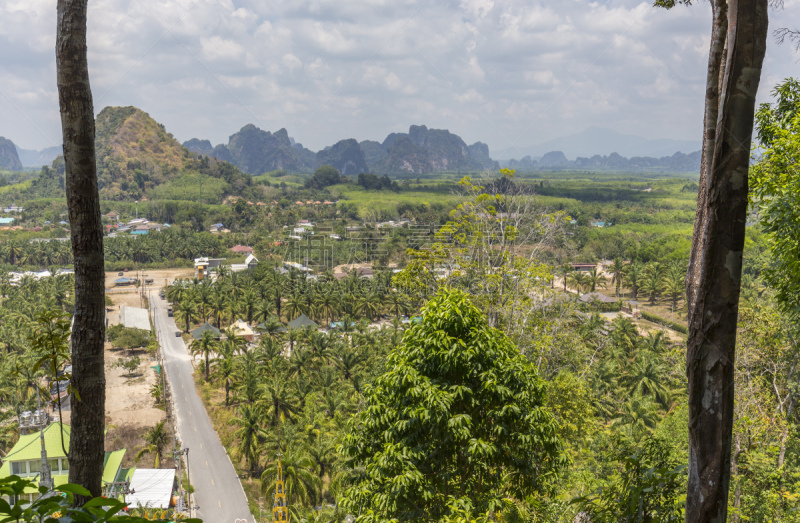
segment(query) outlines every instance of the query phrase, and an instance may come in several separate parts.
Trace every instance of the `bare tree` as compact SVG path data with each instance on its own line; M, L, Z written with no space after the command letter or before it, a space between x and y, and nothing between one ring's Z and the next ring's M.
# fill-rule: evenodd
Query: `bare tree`
M768 0L711 0L713 18L707 77L701 170L695 225L686 287L689 316L689 334L687 356L687 371L689 387L689 480L686 504L686 522L725 522L727 517L727 505L731 468L731 447L734 399L734 369L738 307L748 194L748 173L756 96L766 47L768 23ZM690 4L692 0L657 0L656 5L669 8L678 3Z
M56 54L58 92L62 124L63 146L66 169L66 190L75 273L75 311L71 334L72 380L72 422L69 458L70 465L69 482L84 486L94 496L100 496L104 454L105 390L104 359L104 271L103 236L96 171L94 114L86 54L87 0L58 0ZM80 504L86 500L80 498L75 501Z

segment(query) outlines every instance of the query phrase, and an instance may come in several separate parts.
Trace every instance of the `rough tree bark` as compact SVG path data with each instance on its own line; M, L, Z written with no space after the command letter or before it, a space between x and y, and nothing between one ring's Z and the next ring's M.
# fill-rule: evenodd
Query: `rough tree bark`
M689 385L689 481L686 504L686 522L726 522L731 467L731 445L733 417L735 344L748 192L748 171L756 95L766 46L768 19L768 0L712 0L714 15L707 82L703 159L698 205L687 284L687 301L689 309L689 334L687 356L687 373Z
M66 167L66 190L75 273L75 310L71 336L72 372L72 420L69 459L70 464L69 481L87 488L93 496L100 496L104 453L105 384L103 347L105 334L104 315L104 271L103 236L96 171L94 114L86 54L87 0L58 0L56 53L57 79L62 126L64 156Z

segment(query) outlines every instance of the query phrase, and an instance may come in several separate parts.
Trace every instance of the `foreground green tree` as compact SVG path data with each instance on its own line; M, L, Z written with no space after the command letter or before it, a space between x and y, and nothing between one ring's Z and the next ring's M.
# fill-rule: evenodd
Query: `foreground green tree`
M57 0L56 63L64 158L66 171L65 184L75 276L75 308L71 337L72 366L72 435L69 453L69 482L83 486L94 497L102 493L102 475L104 455L105 391L104 357L105 315L103 229L101 221L95 152L95 132L93 103L88 71L86 34L87 26L87 0ZM75 497L78 505L91 498L80 493Z
M800 154L800 82L793 78L789 78L774 88L772 95L776 98L775 104L762 104L756 116L759 142L764 149L761 159L752 171L753 183L752 200L758 205L760 221L769 240L772 256L771 262L763 273L767 282L775 289L778 302L784 312L797 323L800 318L800 244L797 240L800 229L800 170L797 165Z
M422 309L422 322L406 331L401 345L390 354L386 372L365 392L366 409L352 419L340 450L347 464L359 473L341 503L362 521L438 521L456 514L484 515L502 508L503 498L525 499L529 495L550 492L565 461L552 414L544 407L545 383L512 342L498 330L488 327L486 318L462 291L443 289Z

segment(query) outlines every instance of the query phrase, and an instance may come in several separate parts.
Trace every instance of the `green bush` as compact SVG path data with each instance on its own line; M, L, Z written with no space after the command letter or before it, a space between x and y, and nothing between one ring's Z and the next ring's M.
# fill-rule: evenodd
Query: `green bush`
M21 500L12 505L6 502L0 502L0 521L9 521L31 523L66 521L124 523L144 523L148 521L170 521L174 519L155 519L151 517L136 517L123 512L127 505L118 500L100 497L92 499L81 507L73 507L76 495L88 497L90 493L83 487L71 484L66 484L55 488L56 495L38 499L31 503ZM36 487L33 482L13 476L0 479L0 496L21 499L26 488ZM180 519L187 523L202 523L201 519ZM37 487L41 494L47 493L47 487Z

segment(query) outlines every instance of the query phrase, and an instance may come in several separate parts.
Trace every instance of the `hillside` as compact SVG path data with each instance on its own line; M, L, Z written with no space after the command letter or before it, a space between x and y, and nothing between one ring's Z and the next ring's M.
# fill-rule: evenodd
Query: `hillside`
M336 168L341 174L357 176L358 174L368 172L369 168L365 159L365 155L361 147L357 141L353 139L348 139L339 141L333 146L317 153L316 156L316 168L325 165L330 165Z
M0 137L0 169L6 170L17 171L22 170L23 167L18 155L17 150L12 141L3 137Z
M230 164L207 157L198 159L176 140L164 127L143 111L134 107L106 107L96 117L96 148L99 186L101 199L120 200L139 199L151 194L170 199L189 199L186 185L191 180L201 183L204 177L219 179L221 183L207 184L216 188L218 198L227 194L241 194L251 183L251 179Z

